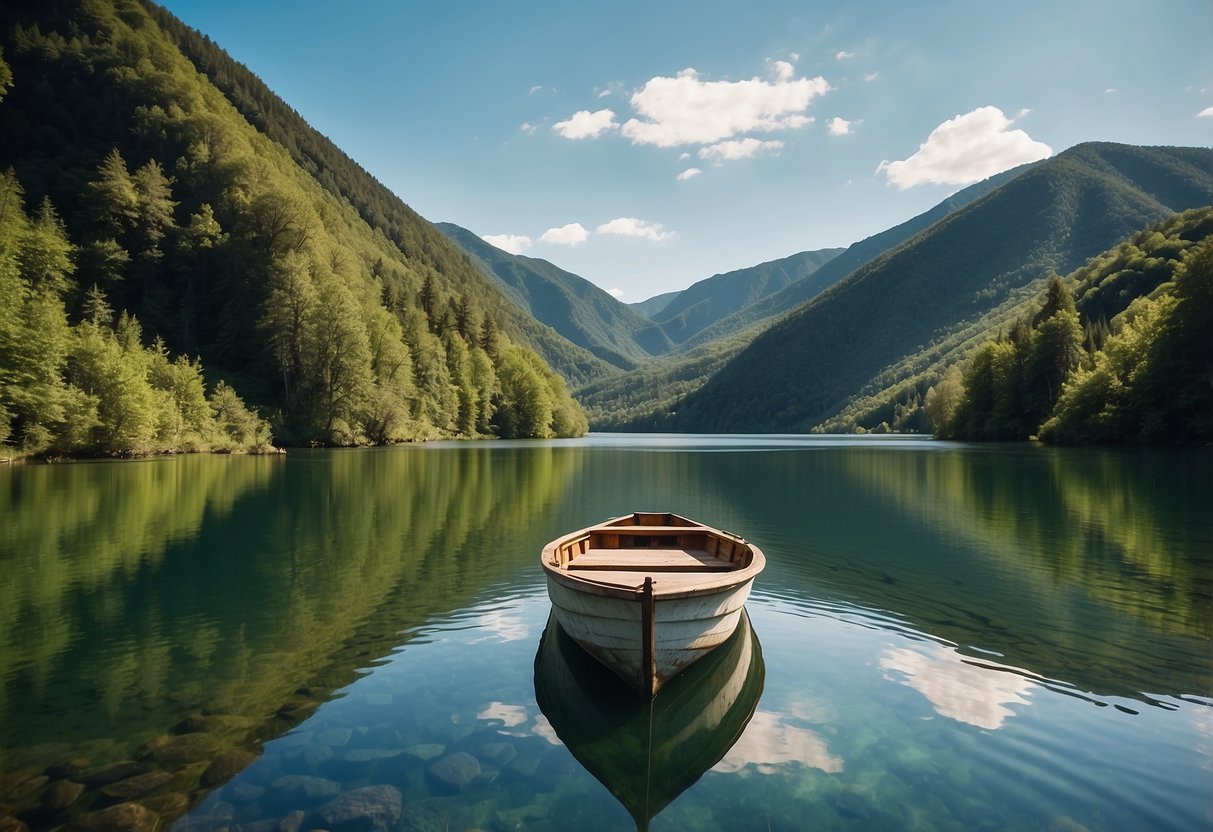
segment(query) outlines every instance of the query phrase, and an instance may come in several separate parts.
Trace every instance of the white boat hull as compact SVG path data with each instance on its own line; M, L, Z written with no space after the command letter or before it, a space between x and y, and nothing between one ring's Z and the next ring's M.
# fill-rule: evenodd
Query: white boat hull
M654 605L654 693L667 681L727 640L736 628L753 582L752 577L709 593L684 597L662 598L658 593ZM548 591L557 620L569 635L584 649L636 689L643 690L645 683L642 618L642 606L639 600L590 594L570 588L549 575ZM654 588L661 589L659 575Z

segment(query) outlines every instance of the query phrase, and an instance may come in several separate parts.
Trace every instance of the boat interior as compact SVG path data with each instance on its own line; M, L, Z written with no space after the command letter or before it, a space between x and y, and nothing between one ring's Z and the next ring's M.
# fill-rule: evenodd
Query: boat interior
M752 549L743 539L731 534L700 525L674 514L638 512L585 530L560 542L553 551L553 565L568 571L727 572L745 568L752 560Z

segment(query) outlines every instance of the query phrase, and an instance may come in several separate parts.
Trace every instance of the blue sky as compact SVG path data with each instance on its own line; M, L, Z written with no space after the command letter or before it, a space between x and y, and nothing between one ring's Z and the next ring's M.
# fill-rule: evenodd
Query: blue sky
M456 222L510 250L549 260L632 302L723 272L811 249L848 245L926 210L966 183L1089 140L1172 145L1213 145L1213 3L1203 0L1149 2L772 2L426 3L373 0L345 4L282 0L169 0L165 6L249 67L303 116L429 220Z

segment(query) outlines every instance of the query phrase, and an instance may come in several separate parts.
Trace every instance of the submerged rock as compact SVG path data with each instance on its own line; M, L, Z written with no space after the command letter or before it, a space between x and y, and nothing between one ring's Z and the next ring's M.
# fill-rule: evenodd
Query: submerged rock
M128 802L86 814L63 827L63 832L155 832L160 822L160 818L156 813L137 803Z
M173 731L178 734L195 733L203 732L208 733L224 734L250 730L258 725L257 721L251 718L227 714L204 714L190 715L174 726Z
M67 780L59 780L52 783L42 795L42 804L53 811L62 812L69 808L85 791L85 785Z
M336 781L303 775L283 775L272 782L270 788L273 792L290 796L303 797L314 800L336 796L341 792L341 786Z
M441 790L450 793L462 792L480 774L481 768L478 760L473 756L465 752L456 752L431 765L427 770L426 774L432 785Z
M266 790L262 787L248 783L240 782L232 785L226 789L224 793L226 797L235 803L245 804L249 803L253 803L261 799Z
M505 766L515 758L517 754L513 744L505 742L496 742L486 744L481 747L481 756L485 759L499 766Z
M90 767L90 760L86 757L75 756L60 761L48 767L44 772L50 779L74 779Z
M175 769L214 758L223 746L213 735L202 733L190 733L171 738L152 753L152 757L159 763L167 768Z
M202 787L209 787L226 782L251 764L257 759L257 755L246 751L234 750L218 754L202 774L199 782Z
M430 798L411 803L403 809L401 821L399 828L400 832L450 832L453 807L450 798Z
M153 771L119 781L105 787L100 791L105 797L121 801L129 801L154 791L173 779L173 775L165 771Z
M373 785L347 792L326 804L315 812L316 825L334 832L387 832L395 829L402 813L403 798L399 789L390 785Z
M134 761L122 761L89 770L78 775L74 779L88 787L94 788L111 784L135 776L144 772L144 766Z
M404 749L405 754L423 761L428 761L436 758L442 755L445 750L445 746L440 744L430 743L432 744L417 744Z
M301 810L295 810L282 818L277 827L277 832L299 832L306 816L305 812Z

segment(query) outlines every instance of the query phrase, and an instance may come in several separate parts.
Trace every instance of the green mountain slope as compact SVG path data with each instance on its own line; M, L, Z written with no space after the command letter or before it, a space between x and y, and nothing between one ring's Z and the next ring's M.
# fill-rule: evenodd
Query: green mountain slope
M844 250L838 248L797 253L784 258L713 276L697 282L683 291L652 318L673 342L680 344L739 310L748 308L794 283L806 281ZM726 331L720 335L734 334Z
M292 159L330 194L350 204L371 228L381 233L408 258L441 275L442 280L464 290L483 291L485 281L465 253L324 136L318 132L243 65L235 61L207 37L185 25L159 6L142 2L164 33L225 96L249 123L288 151ZM574 383L611 375L613 367L575 345L519 308L494 303L505 333L534 349L569 382Z
M678 291L673 291L660 294L643 301L636 302L628 304L631 308L643 317L651 320L654 316L660 312L681 293Z
M585 421L560 380L522 341L549 332L512 305L454 245L352 165L219 49L149 4L133 0L16 3L0 5L0 47L12 71L12 86L0 107L0 167L11 167L28 212L63 233L69 263L52 287L72 324L86 319L106 330L111 316L97 312L107 304L139 318L117 334L128 356L158 336L169 354L200 357L211 380L222 377L247 399L272 413L278 441L356 444L441 435L546 435L577 432ZM550 333L583 380L612 368ZM198 66L224 69L241 105L233 104ZM177 45L188 39L211 63L189 60ZM29 432L32 416L24 416L12 429ZM372 210L382 202L390 211L377 221Z
M654 353L665 353L671 346L658 327L588 280L559 268L545 260L508 253L488 243L471 231L450 223L439 223L435 226L465 251L488 275L492 276L515 302L539 321L555 329L566 339L619 368L630 369Z
M776 318L807 302L857 269L1007 182L1032 167L1033 163L1014 168L962 189L927 211L891 228L858 241L824 264L807 280L794 282L782 290L734 312L689 340L685 346L693 347L747 328L758 322L773 323Z
M805 431L830 418L876 377L908 355L924 351L951 332L997 308L1043 274L1068 271L1137 230L1183 209L1213 202L1213 151L1199 148L1138 148L1106 144L1082 144L1035 166L853 273L756 339L702 388L688 396L662 424L669 430L708 430ZM887 377L881 387L892 387L898 379Z
M848 275L852 271L1031 168L1026 164L957 192L928 211L890 229L857 242L806 277L711 324L677 346L676 353L654 361L621 376L589 382L576 391L595 429L626 430L658 430L679 401L703 385L758 335L800 305Z

